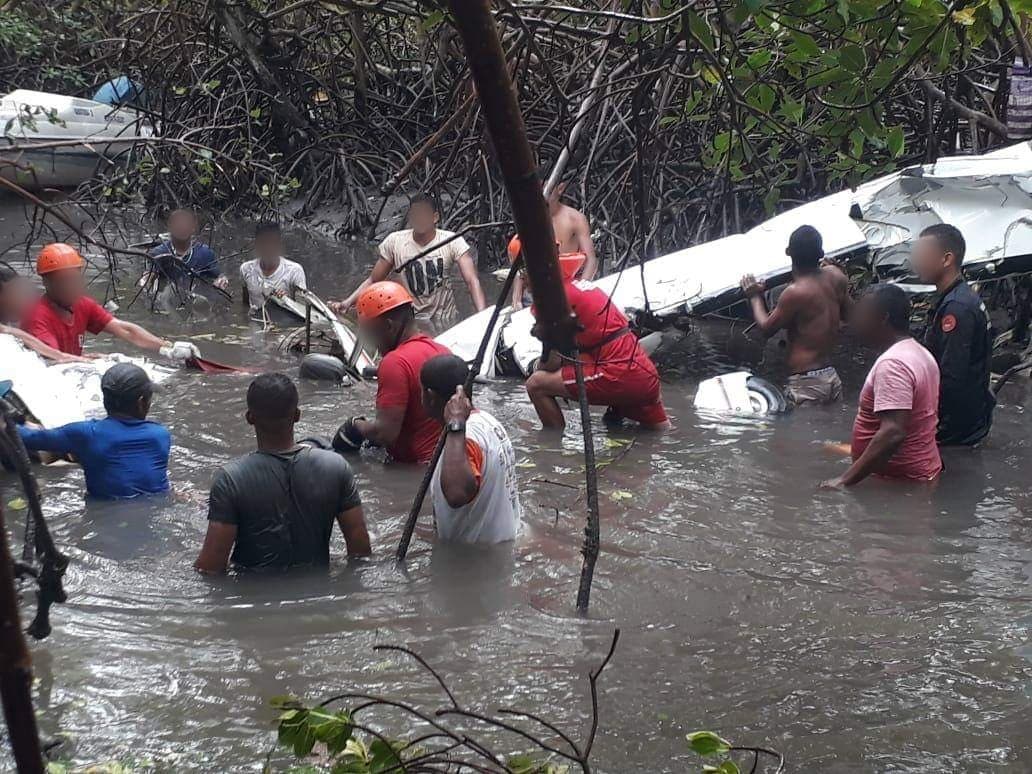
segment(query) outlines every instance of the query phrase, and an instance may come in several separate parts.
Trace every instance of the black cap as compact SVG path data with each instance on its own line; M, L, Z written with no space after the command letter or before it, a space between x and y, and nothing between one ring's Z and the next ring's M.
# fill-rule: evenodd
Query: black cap
M813 226L805 225L796 229L790 236L786 254L793 257L802 258L815 258L819 260L824 257L822 236Z
M123 362L115 364L104 373L101 380L101 388L106 400L112 399L117 403L123 405L134 402L141 397L149 397L153 392L153 384L145 370L136 364Z

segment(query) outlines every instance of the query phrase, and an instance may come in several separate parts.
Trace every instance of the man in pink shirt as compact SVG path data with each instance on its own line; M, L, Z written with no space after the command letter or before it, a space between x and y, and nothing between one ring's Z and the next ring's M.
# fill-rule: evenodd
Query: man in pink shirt
M856 307L852 322L854 330L863 342L882 352L870 370L861 392L851 443L852 464L842 476L823 483L826 488L851 487L873 474L890 478L923 481L935 479L943 469L936 441L939 395L939 369L932 355L910 335L910 304L904 292L895 285L875 285L868 290Z

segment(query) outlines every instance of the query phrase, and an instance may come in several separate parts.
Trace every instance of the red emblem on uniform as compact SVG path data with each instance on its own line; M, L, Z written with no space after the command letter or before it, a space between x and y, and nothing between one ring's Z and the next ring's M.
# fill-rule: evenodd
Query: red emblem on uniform
M943 332L948 333L954 330L957 325L957 320L955 316L951 314L947 314L942 318L941 327Z

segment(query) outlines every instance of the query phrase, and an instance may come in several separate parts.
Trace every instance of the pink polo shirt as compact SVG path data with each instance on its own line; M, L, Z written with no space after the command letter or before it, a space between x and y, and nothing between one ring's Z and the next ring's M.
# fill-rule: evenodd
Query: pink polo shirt
M852 435L852 456L855 461L863 452L881 425L878 412L894 410L910 410L910 415L906 426L907 436L879 474L889 477L919 480L932 480L942 471L942 464L936 440L940 377L937 363L925 347L912 338L907 338L892 346L878 358L868 375L862 389Z

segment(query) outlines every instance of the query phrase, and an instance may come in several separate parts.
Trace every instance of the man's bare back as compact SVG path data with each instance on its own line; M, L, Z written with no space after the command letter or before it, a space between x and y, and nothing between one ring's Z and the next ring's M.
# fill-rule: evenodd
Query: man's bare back
M765 334L772 335L782 329L786 330L789 344L786 360L791 372L796 374L826 367L830 361L830 354L837 342L842 321L847 311L849 301L847 276L838 267L827 265L814 272L796 276L781 294L773 311L767 314L762 299L763 286L750 275L742 279L742 287L752 300L758 325Z
M564 204L559 204L557 209L552 216L553 230L561 253L569 253L581 251L582 238L585 234L590 241L590 230L587 219L582 213L574 208Z
M837 343L848 297L846 275L836 266L825 266L818 272L795 279L786 289L778 301L778 308L787 303L786 312L790 315L785 323L789 345L786 359L791 373L801 373L829 366L831 353Z

